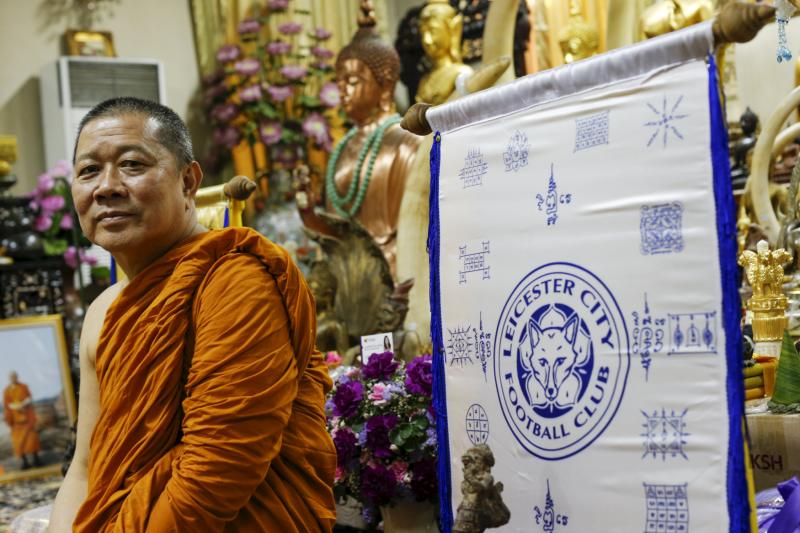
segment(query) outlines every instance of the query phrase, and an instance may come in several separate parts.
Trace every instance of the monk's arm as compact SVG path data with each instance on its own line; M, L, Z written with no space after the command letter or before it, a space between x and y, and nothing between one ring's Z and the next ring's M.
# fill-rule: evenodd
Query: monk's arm
M289 336L287 315L275 281L254 256L233 254L216 265L199 291L195 319L195 347L187 384L188 395L184 402L183 435L173 467L172 476L151 512L147 531L222 531L225 523L233 520L266 476L271 461L280 451L282 433L290 417L292 404L297 394L297 368Z
M80 363L80 398L75 452L69 468L55 500L49 528L50 533L70 532L77 512L87 495L87 479L90 438L99 414L99 391L94 358L96 344L105 314L106 298L102 294L88 309L82 330L79 349Z

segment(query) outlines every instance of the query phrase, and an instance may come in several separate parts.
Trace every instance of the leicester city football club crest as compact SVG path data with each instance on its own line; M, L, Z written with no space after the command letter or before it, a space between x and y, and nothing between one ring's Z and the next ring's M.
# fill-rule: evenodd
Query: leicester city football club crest
M494 376L502 412L511 431L526 451L542 459L557 460L579 453L600 436L614 418L623 396L629 369L629 345L624 316L610 290L599 278L584 268L570 263L550 263L534 269L518 284L504 305L495 335Z

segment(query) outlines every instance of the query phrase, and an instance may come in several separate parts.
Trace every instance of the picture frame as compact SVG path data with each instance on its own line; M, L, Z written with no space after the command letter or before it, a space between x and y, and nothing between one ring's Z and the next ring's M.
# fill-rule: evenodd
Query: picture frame
M106 57L116 57L112 33L105 31L99 31L77 30L72 29L66 31L64 35L68 55L75 56Z
M63 458L72 438L71 430L78 416L61 315L53 314L0 320L0 390L3 400L0 421L0 483L35 477L41 477L60 473Z

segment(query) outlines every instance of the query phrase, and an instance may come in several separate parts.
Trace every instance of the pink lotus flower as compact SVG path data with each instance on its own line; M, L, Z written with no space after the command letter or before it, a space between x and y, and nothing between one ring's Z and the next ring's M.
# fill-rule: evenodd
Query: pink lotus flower
M239 91L239 95L240 99L244 102L254 102L260 100L262 97L262 93L261 88L258 84L254 84L243 88Z
M40 200L40 204L42 211L51 214L63 208L66 203L64 197L59 195L52 195L44 197Z
M337 365L341 363L342 358L336 351L331 351L326 353L325 359L325 363L329 365Z
M59 160L52 169L49 170L49 174L54 177L61 177L69 179L71 177L73 169L71 164L65 160Z
M292 47L289 43L280 40L276 40L271 42L267 44L266 49L269 54L274 55L278 55L287 54L291 51Z
M38 232L44 232L51 228L53 224L53 221L50 215L45 214L41 214L35 218L34 223L34 229Z
M283 11L287 9L289 4L289 0L269 0L267 6L270 11Z
M279 69L282 75L289 80L298 80L302 78L307 74L307 70L305 67L298 65L287 65Z
M228 103L219 105L213 108L211 113L212 117L218 121L223 123L227 123L231 121L239 114L239 110L236 104Z
M74 224L73 219L71 213L65 213L62 218L59 225L60 228L66 230L71 230Z
M97 263L97 259L83 249L77 249L73 246L69 246L63 255L66 264L74 270L78 268L78 257L80 257L80 261L91 266L95 266Z
M240 48L236 45L222 45L217 52L216 57L219 62L229 62L234 61L240 57L241 52Z
M314 29L313 36L314 38L320 40L327 40L332 36L332 32L322 27L319 27Z
M258 60L251 58L245 58L235 63L234 68L239 74L245 76L249 76L254 75L258 73L260 69L260 64Z
M333 51L323 47L319 46L313 46L310 50L313 55L321 59L331 59L336 55Z
M327 107L332 108L340 105L340 92L336 83L332 82L327 82L320 88L319 98L322 104Z
M259 132L262 142L267 145L272 145L277 144L280 140L283 132L282 127L280 122L276 120L269 120L261 123L259 127Z
M278 27L278 31L286 35L294 35L300 33L302 30L302 25L299 23L290 21L280 24Z
M281 102L289 98L293 95L293 91L291 87L287 86L279 85L272 85L266 90L269 94L270 98L277 102Z
M238 26L238 30L239 34L244 35L252 34L256 33L260 30L261 26L258 20L252 19L244 19Z
M321 114L315 112L308 115L302 123L302 129L305 135L313 139L316 144L324 146L330 143L330 139L327 122Z
M40 195L45 194L52 190L55 184L55 180L53 176L50 172L45 172L38 177L37 184L34 194L38 194Z
M231 126L227 126L227 127L215 129L212 135L213 143L224 146L229 149L235 147L241 139L241 135L237 129Z

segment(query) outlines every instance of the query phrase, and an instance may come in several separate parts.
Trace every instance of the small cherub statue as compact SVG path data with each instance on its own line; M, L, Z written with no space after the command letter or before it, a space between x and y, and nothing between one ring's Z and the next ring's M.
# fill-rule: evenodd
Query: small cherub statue
M746 279L752 289L752 296L747 303L747 307L753 314L753 324L754 338L756 342L777 342L781 340L788 323L785 312L788 306L788 301L782 290L784 271L783 267L791 260L791 256L785 249L770 250L767 240L758 241L756 252L745 250L739 257L739 265L745 269Z
M510 519L510 512L502 499L503 484L499 482L495 483L491 473L491 469L495 462L491 449L484 443L471 448L462 456L463 470L463 480L461 486L463 500L458 508L455 522L452 529L452 533L482 533L488 528L496 528L506 524Z

